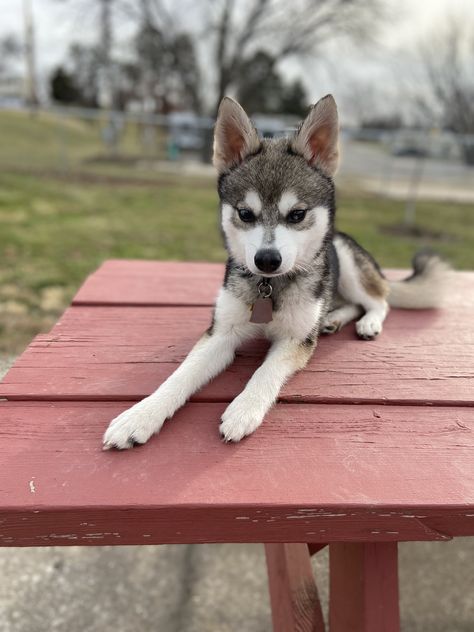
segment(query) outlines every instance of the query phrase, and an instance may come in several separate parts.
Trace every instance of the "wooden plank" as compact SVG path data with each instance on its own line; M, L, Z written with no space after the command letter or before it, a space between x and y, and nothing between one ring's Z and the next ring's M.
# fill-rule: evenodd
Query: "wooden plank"
M125 407L123 403L101 402L0 402L0 545L21 546L61 544L119 544L193 542L299 542L445 540L457 535L474 535L474 415L470 408L387 407L279 404L256 434L237 445L222 444L217 429L225 404L189 404L146 445L128 452L101 451L101 436L109 421Z
M218 290L222 283L224 275L224 264L186 262L117 260L108 260L99 269L88 277L73 300L75 305L139 305L143 306L156 305L202 305L209 306L213 305Z
M200 306L210 306L214 304L215 297L224 277L224 265L211 263L130 260L108 260L96 271L89 276L79 290L72 303L78 305L109 305L122 306L126 305L157 306L165 305ZM398 270L390 269L384 271L389 279L405 278L409 274L409 270ZM450 290L450 296L455 298L456 303L458 299L467 300L462 291L458 291L459 280ZM457 279L464 279L463 283L469 282L472 288L474 281L474 273L463 272L456 275ZM458 295L454 297L453 292Z
M292 544L270 543L265 546L273 626L274 632L325 632L325 625L317 588L311 565L310 555L306 544L296 543Z
M12 399L117 399L138 400L149 394L173 372L210 323L211 308L181 307L144 308L134 307L71 307L49 334L39 336L20 358L0 385L0 396ZM457 307L436 311L418 311L394 310L389 314L381 337L372 343L357 340L351 324L336 336L324 337L306 369L289 381L281 393L281 400L315 402L431 404L440 405L474 405L474 331L470 310ZM235 364L195 396L195 401L229 401L239 393L264 356L267 345L264 341L253 341L242 347Z
M399 632L400 626L398 583L397 543L339 543L330 545L330 600L329 619L331 632Z

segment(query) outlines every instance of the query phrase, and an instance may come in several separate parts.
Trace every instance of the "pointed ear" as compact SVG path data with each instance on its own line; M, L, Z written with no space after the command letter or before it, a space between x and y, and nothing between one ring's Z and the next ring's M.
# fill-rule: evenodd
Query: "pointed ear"
M332 95L327 95L316 103L311 109L292 142L291 146L294 151L304 157L310 164L318 167L332 177L336 173L339 159L338 140L338 116L336 103Z
M221 173L242 162L246 156L257 151L260 147L260 141L256 130L242 107L235 101L228 97L224 97L219 107L214 133L213 163L219 173Z

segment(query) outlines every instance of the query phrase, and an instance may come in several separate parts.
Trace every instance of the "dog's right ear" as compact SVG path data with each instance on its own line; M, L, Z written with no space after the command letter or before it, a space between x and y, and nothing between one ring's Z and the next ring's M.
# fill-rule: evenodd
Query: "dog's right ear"
M220 174L239 164L249 155L258 151L261 144L256 130L242 107L235 101L228 97L224 97L219 107L214 133L213 163Z

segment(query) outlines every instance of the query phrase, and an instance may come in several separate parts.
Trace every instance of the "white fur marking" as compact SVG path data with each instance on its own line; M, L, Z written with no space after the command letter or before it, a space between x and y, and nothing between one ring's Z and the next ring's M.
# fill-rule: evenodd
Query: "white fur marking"
M232 362L236 348L244 340L258 333L259 328L249 322L249 313L244 303L222 288L216 302L216 318L213 336L203 338L194 346L184 361L168 379L151 395L121 414L112 421L104 436L104 449L116 448L123 449L132 447L134 441L144 443L154 434L158 433L167 418L171 417L187 400L191 395L228 366Z
M278 225L275 231L275 246L280 251L282 258L282 263L280 267L281 273L286 273L294 269L304 270L309 265L315 254L321 247L329 227L329 212L326 207L320 206L308 210L308 213L313 213L315 216L315 221L311 228L304 230L296 230L288 226L282 225Z
M254 260L256 252L262 247L264 239L264 226L258 225L246 230L240 229L235 226L232 221L232 217L236 210L229 204L222 204L222 226L230 253L236 262L247 267L253 274L261 274L255 265Z
M366 312L362 318L356 324L356 330L358 335L363 338L373 338L381 332L383 323L388 311L388 305L386 301L382 299L370 296L363 287L360 281L359 272L352 253L349 247L340 238L336 238L334 242L338 256L340 270L338 290L341 295L349 302L357 305L361 305Z
M297 339L287 338L275 342L271 348L264 362L254 373L243 392L235 398L223 413L220 431L226 441L239 441L256 430L261 424L266 414L277 398L282 387L289 377L296 371L301 369L306 364L307 356L301 348L301 343Z
M351 321L358 317L361 313L361 310L359 306L354 304L346 304L328 313L323 324L323 333L335 333Z
M298 198L294 192L290 191L285 191L282 195L278 204L278 208L281 215L285 216L298 202Z
M261 213L262 207L262 202L260 197L255 190L251 190L246 193L244 200L244 204L251 210L256 214Z

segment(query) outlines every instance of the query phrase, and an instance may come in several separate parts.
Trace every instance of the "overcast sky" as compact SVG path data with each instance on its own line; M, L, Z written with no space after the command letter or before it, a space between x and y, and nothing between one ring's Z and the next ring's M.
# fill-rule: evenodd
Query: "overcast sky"
M311 63L311 59L301 63L287 62L283 67L289 75L303 74L312 99L318 98L323 93L334 90L334 84L340 84L347 75L363 76L374 81L386 71L385 62L398 51L408 47L426 33L434 26L443 24L450 13L459 13L474 24L474 0L386 0L398 17L389 23L379 38L384 45L371 50L369 55L364 51L358 52L343 45L332 46L323 63ZM62 0L28 0L32 2L35 19L36 33L37 63L40 76L45 77L53 67L64 59L68 47L71 41L92 42L96 36L96 26L92 17L76 11L71 20L71 8ZM23 27L22 0L0 0L0 37L8 33L14 33L21 37ZM127 25L121 27L120 40L127 42ZM186 4L189 0L174 0L174 7L180 2Z

